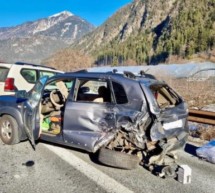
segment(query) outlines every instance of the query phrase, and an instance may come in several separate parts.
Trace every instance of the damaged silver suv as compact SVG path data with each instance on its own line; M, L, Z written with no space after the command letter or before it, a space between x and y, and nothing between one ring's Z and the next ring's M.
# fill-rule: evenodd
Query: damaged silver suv
M188 110L186 104L180 96L165 83L144 75L136 76L128 71L123 74L119 74L115 72L99 73L92 73L85 71L61 74L49 78L45 76L39 80L30 92L18 91L15 96L0 96L0 136L3 142L7 144L15 144L28 138L35 147L35 140L40 139L85 150L89 152L97 153L98 161L106 165L127 169L132 169L140 164L152 171L159 171L163 175L172 175L176 169L175 165L175 152L185 144L188 135L187 122Z

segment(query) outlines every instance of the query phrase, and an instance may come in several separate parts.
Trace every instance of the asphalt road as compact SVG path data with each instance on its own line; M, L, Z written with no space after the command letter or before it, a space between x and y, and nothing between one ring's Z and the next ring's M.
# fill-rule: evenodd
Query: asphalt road
M33 150L29 142L28 141L12 146L5 145L0 141L0 193L14 193L18 192L27 193L43 193L65 192L84 193L96 192L100 193L105 192L121 192L125 193L134 192L140 192L153 193L157 192L162 193L180 193L184 192L189 193L208 193L215 192L215 165L199 159L194 154L195 146L187 143L186 152L180 150L179 155L180 163L189 165L192 169L192 183L184 185L173 179L161 179L153 175L148 171L141 167L134 170L124 170L107 167L99 164L93 161L93 157L87 153L68 148L51 145L40 142L37 146L36 151Z

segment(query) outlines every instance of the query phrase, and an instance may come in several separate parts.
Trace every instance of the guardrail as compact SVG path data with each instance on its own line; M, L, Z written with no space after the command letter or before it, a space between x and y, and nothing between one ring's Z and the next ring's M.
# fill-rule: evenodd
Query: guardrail
M201 123L209 124L211 125L215 125L215 112L206 111L191 109L189 109L189 115L188 120L191 121Z

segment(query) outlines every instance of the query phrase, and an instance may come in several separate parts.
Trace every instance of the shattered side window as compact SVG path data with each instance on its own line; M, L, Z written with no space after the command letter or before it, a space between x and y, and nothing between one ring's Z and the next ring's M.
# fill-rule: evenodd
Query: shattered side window
M112 82L113 88L114 93L117 105L118 104L123 104L128 103L128 100L124 89L123 86L118 83L114 82Z

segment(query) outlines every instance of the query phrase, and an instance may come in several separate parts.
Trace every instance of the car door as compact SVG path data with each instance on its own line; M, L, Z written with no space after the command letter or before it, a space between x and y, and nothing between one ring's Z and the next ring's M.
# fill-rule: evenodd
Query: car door
M23 125L26 133L34 148L35 148L35 140L37 140L39 136L40 128L40 123L39 106L43 88L48 78L46 75L45 77L43 77L37 82L33 88L28 94L28 100L25 101L25 103L23 103L22 112Z
M76 86L73 96L68 100L65 108L64 117L64 124L63 133L65 142L72 144L72 146L90 151L94 151L95 146L104 139L108 135L109 131L113 130L116 126L116 122L114 109L115 105L111 100L111 93L108 80L86 80L82 79L76 81ZM110 95L109 99L105 97L102 100L101 92L99 95L98 91L100 87L108 89L106 95ZM86 89L86 86L88 82L88 89ZM85 93L80 93L83 89Z

